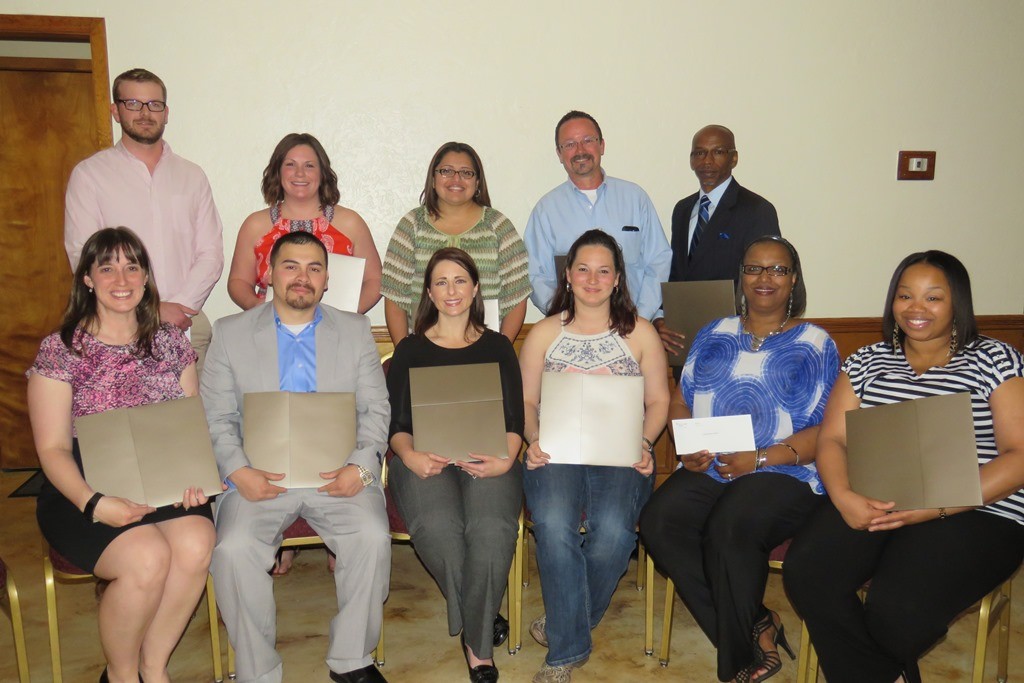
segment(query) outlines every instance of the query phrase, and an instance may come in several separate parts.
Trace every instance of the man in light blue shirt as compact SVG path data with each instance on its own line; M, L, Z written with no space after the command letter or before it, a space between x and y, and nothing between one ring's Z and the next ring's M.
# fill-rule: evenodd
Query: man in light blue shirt
M650 320L660 307L661 300L660 283L668 280L672 252L653 204L644 190L636 184L606 175L600 165L605 146L600 127L593 117L581 111L570 111L557 123L555 136L556 152L568 175L568 180L542 197L531 213L525 232L525 242L529 258L529 276L533 291L531 301L546 315L561 274L556 272L555 257L566 254L574 241L587 230L599 228L613 236L622 248L625 260L628 286L640 315Z

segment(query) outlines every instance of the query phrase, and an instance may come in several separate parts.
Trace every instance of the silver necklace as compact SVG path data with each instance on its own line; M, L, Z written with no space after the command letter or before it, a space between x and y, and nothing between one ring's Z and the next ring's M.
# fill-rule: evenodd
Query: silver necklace
M748 317L744 315L742 319L744 332L751 336L751 347L754 352L759 351L761 347L768 339L781 333L791 317L787 311L787 315L778 328L770 332L766 335L762 337L755 334L747 328Z

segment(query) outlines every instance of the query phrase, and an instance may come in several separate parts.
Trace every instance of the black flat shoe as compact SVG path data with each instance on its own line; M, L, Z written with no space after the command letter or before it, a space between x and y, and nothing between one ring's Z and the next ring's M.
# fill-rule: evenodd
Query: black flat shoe
M472 683L496 683L499 679L499 672L495 666L483 664L469 669L469 678Z
M509 635L509 621L499 613L495 616L494 624L493 645L497 647L503 644L507 639Z
M373 664L366 667L344 673L329 672L330 680L336 683L387 683L386 679Z
M497 683L499 676L497 668L492 664L482 664L475 667L470 666L469 661L469 650L466 644L464 634L460 636L460 641L466 661L471 683ZM505 623L507 628L507 622L502 618Z

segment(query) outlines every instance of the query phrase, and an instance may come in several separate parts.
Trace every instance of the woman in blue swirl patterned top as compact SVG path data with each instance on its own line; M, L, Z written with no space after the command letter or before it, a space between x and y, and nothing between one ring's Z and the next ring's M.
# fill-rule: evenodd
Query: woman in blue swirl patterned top
M779 616L763 605L769 551L792 536L825 496L814 465L817 431L840 363L835 343L822 328L799 320L807 301L798 254L786 239L766 236L751 242L743 256L736 300L743 315L719 320L704 327L694 339L669 415L670 419L751 415L756 449L733 453L696 452L681 456L681 466L653 495L640 517L640 532L653 560L668 575L697 622L717 650L719 680L764 680L780 670L779 642L790 652Z
M786 559L784 582L794 605L804 618L829 683L921 681L916 660L943 636L952 620L1014 574L1024 557L1024 357L1017 349L978 334L968 273L959 259L938 250L911 254L897 267L890 284L883 320L884 342L864 347L847 358L828 404L819 439L819 472L830 497L797 536ZM892 511L894 502L871 499L851 489L847 473L845 412L921 397L969 392L971 398L983 506L976 508L947 508ZM856 593L869 579L871 583L865 602Z

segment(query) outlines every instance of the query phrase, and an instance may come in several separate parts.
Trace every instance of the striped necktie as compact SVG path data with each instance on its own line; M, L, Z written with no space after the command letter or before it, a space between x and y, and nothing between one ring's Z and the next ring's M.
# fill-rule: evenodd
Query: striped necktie
M709 221L709 212L710 200L707 195L701 196L697 221L693 235L689 246L688 255L688 260L692 260L695 251L702 237L702 234Z

